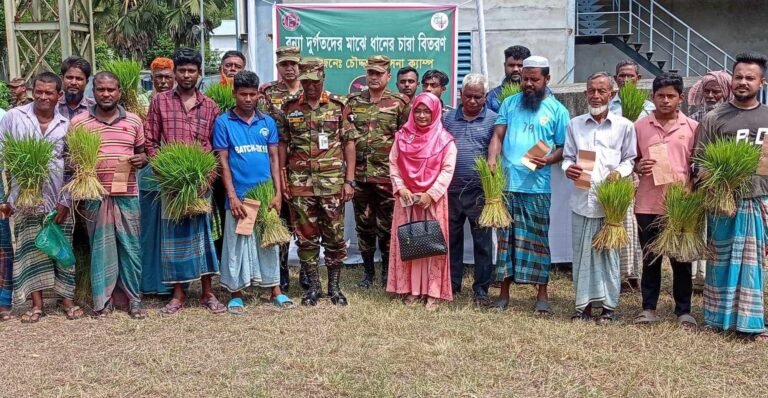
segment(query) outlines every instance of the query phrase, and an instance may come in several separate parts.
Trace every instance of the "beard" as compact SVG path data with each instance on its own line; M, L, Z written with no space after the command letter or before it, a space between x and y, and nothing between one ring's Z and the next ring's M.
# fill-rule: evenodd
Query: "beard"
M608 108L608 104L597 107L588 106L589 112L592 116L597 116L603 114Z
M744 102L748 101L756 97L757 96L756 94L752 95L743 95L735 94L734 92L734 97L737 101Z
M106 112L110 112L117 108L118 104L117 102L113 102L113 103L107 105L105 104L97 104L100 109Z
M82 92L75 93L69 92L65 92L65 99L67 103L80 103L84 97L84 93Z
M537 90L532 93L526 92L528 91L523 91L522 104L523 108L534 111L538 110L542 102L546 96L546 87L542 87L541 89Z

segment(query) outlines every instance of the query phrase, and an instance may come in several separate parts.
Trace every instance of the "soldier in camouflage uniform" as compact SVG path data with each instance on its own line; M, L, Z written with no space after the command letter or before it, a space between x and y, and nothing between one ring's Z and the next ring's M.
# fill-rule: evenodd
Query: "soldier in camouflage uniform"
M258 109L262 112L270 115L277 121L283 103L295 99L302 94L302 88L298 78L298 64L301 58L299 47L283 46L276 49L276 64L280 79L266 84L259 88L261 95L257 103ZM289 280L288 258L290 242L280 246L280 265L281 289L288 291L290 285ZM285 200L281 208L281 218L292 231L290 219L290 204ZM308 289L308 282L303 272L300 275L300 283L304 289Z
M360 136L356 143L355 195L353 200L359 248L362 256L365 270L363 279L357 285L368 289L373 282L375 274L374 259L377 241L382 257L382 286L386 286L388 266L390 235L394 201L389 170L389 155L396 133L408 119L408 98L402 94L390 92L386 87L391 78L390 59L382 55L376 55L368 58L366 73L368 89L349 96L345 113L349 115L349 120Z
M348 301L338 286L342 262L346 257L346 243L343 236L344 216L344 202L350 200L354 194L355 141L358 137L355 129L351 128L344 110L344 98L323 90L324 76L323 59L312 57L301 59L299 79L304 90L302 95L283 104L279 122L280 136L280 161L284 174L284 186L291 204L291 216L297 237L298 253L301 264L309 280L309 287L302 297L302 305L316 305L321 294L318 266L320 244L324 247L325 263L328 270L328 294L333 304L346 305Z

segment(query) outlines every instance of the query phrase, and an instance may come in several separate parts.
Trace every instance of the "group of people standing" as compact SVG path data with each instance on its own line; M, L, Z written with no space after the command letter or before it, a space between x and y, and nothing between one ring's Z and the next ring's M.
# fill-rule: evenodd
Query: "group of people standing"
M665 143L676 181L693 184L698 177L693 155L712 139L731 138L762 145L768 110L756 100L768 61L760 54L741 54L732 73L713 71L692 88L689 103L703 106L691 119L680 111L684 90L682 77L667 73L656 77L642 117L634 123L622 117L618 86L641 79L637 64L620 62L614 76L604 71L591 75L586 84L587 113L573 118L549 90L549 61L518 45L505 50L505 82L519 84L522 92L500 101L501 86L489 90L487 77L474 73L464 77L457 109L441 102L449 80L445 72L430 70L420 78L417 70L407 67L396 72L397 93L387 89L392 73L388 56L370 56L365 67L367 88L345 97L326 91L324 60L301 55L297 47L280 47L276 51L279 80L265 84L245 67L245 56L233 50L222 57L222 82L232 84L236 107L222 110L197 88L203 59L191 49L179 49L172 59L156 59L151 65L154 89L145 99L148 108L146 121L120 106L120 80L108 71L93 76L93 101L82 95L92 67L80 57L64 60L60 76L46 71L32 81L32 103L20 103L2 118L0 129L18 137L29 135L55 142L55 160L43 193L44 205L32 212L14 213L17 190L13 176L6 176L0 230L3 273L0 308L3 321L13 318L11 307L32 299L32 308L21 317L24 322L37 322L43 314L42 290L53 289L70 320L85 315L74 299L74 270L57 264L33 246L46 214L57 209L56 222L69 237L78 212L90 237L93 311L106 317L117 307L126 308L134 319L148 316L140 301L144 294L172 295L161 312L172 316L186 307L188 283L201 281L200 304L213 313L244 313L243 291L251 286L271 289L271 301L282 310L295 307L289 296L288 245L262 248L258 236L236 234L237 221L248 216L244 193L257 184L271 181L276 195L265 205L279 212L295 236L300 264L301 305L313 306L326 296L335 306L349 303L338 282L347 250L343 227L344 203L352 200L364 271L361 289L380 284L408 305L421 304L433 311L463 288L463 223L470 221L475 256L473 302L478 306L507 309L511 283L536 285L535 314L552 314L547 288L551 264L549 242L552 167L560 167L570 180L587 180L589 189L576 189L571 196L573 248L574 320L591 320L593 307L602 307L597 322L614 322L623 277L642 288L643 309L634 322L647 323L661 320L655 312L661 286L661 260L647 253L659 232L656 221L663 213L664 185L654 185L649 147ZM735 219L710 217L710 241L717 247L715 259L708 262L704 290L704 319L708 326L753 334L764 341L762 282L767 179L755 176L750 194L741 199ZM213 212L175 220L167 217L150 160L170 142L195 143L219 156L219 170L209 176L213 190L199 193L215 204ZM66 133L79 125L98 132L102 138L98 176L108 193L102 200L73 203L62 187L67 177ZM594 193L597 185L608 179L635 178L638 193L624 223L632 239L625 250L594 250L591 240L604 223L604 212ZM493 253L493 230L478 225L485 198L474 163L479 156L506 173L505 202L514 224L499 231L499 254ZM409 221L435 219L449 247L445 255L402 261L397 228ZM693 280L705 267L672 260L675 312L682 327L692 329L698 326L690 315ZM120 159L127 159L132 169L125 192L112 192L112 177ZM215 274L231 296L225 305L214 295L212 278ZM578 152L596 153L592 170L584 170ZM319 267L321 246L327 271L327 290L321 286ZM493 279L500 282L500 297L492 303L488 290ZM530 148L543 143L549 149L541 156L528 155ZM377 280L374 254L381 251L382 267Z

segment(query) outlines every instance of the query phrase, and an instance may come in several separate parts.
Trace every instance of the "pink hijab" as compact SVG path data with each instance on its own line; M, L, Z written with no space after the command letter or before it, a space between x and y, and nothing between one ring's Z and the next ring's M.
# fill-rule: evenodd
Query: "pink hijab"
M397 164L400 172L400 176L404 181L406 187L414 193L423 193L432 187L441 171L445 150L455 138L443 127L441 119L442 107L440 99L431 93L421 93L415 97L411 104L411 110L408 120L395 135L395 140L399 153ZM414 120L415 108L421 104L427 105L432 114L432 123L425 127L419 127Z

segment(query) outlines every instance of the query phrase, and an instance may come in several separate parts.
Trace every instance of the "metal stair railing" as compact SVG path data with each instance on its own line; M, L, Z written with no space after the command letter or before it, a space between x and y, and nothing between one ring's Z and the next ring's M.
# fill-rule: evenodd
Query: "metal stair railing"
M638 40L647 39L650 53L660 50L670 56L670 68L675 70L678 65L685 76L706 74L708 71L720 69L728 70L735 60L725 51L692 28L683 21L654 0L613 0L613 6L616 11L624 9L623 2L633 18L627 18L626 23L630 24L630 29L635 28ZM678 44L678 40L684 40L683 46ZM673 24L679 25L680 30L675 28Z
M576 37L593 37L605 42L607 37L620 37L627 44L651 61L655 54L659 54L654 61L662 68L666 65L668 70L678 70L683 76L701 76L712 70L729 70L735 61L728 53L692 28L679 18L662 6L655 0L577 0L577 16ZM642 46L647 46L647 51L639 51ZM636 42L629 42L630 38L634 38Z

